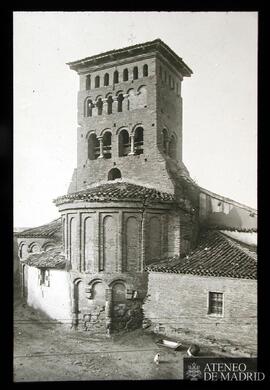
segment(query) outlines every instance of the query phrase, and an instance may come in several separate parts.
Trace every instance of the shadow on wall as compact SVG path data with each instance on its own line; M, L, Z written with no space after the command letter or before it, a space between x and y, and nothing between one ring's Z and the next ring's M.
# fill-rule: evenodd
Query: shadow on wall
M233 207L227 215L223 212L215 212L211 213L205 222L209 225L217 225L232 228L243 229L257 229L257 216L251 216L249 211L239 208Z

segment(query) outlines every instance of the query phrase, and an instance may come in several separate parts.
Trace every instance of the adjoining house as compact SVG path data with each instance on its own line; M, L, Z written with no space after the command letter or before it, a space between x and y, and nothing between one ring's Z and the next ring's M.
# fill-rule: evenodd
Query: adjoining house
M193 71L165 43L160 39L104 53L69 63L70 68L76 71L80 79L80 89L78 95L77 164L67 193L54 201L62 217L46 225L18 233L18 239L22 276L22 291L29 305L41 309L52 318L72 324L75 328L108 333L124 329L133 329L142 326L143 320L151 320L155 331L171 334L182 328L237 340L242 332L246 342L256 342L256 258L254 241L250 246L250 237L257 230L257 214L256 210L201 188L192 179L182 160L182 108L181 85L184 77L190 77Z

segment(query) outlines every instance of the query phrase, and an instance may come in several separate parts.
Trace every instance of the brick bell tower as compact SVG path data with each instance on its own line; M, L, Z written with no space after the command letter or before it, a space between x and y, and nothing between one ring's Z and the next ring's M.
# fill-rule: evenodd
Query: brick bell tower
M111 331L141 327L143 319L142 305L147 294L147 274L144 266L155 260L184 253L186 243L190 240L193 217L188 199L179 178L190 178L182 160L182 109L181 84L184 76L190 76L192 72L182 60L160 39L104 53L69 63L70 68L78 73L80 80L78 101L77 165L67 194L55 200L62 217L63 242L65 254L69 265L73 323L86 330Z
M185 76L189 76L193 73L184 62L165 44L160 39L125 48L104 53L69 63L70 68L76 71L80 78L80 89L78 93L77 167L74 172L69 192L81 191L94 183L116 178L121 178L139 183L153 186L165 191L174 192L174 184L167 162L177 166L178 170L187 172L182 161L182 107L181 84Z

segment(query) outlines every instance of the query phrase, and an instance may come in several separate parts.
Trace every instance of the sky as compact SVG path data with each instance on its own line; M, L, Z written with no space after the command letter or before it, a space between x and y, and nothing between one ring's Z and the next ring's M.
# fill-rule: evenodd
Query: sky
M57 197L66 194L77 159L77 94L79 87L79 77L66 63L103 52L160 38L178 54L193 71L191 78L185 78L182 84L183 112L183 160L194 180L202 187L252 207L257 208L257 32L258 14L254 12L13 12L14 66L14 227L34 227L51 221L60 215L52 200Z

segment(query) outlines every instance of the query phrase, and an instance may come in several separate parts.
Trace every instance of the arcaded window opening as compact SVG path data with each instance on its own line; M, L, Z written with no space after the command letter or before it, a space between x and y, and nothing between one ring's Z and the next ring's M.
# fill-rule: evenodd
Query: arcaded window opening
M110 132L108 131L106 131L103 136L103 155L105 159L107 159L111 158L111 141L112 137Z
M113 80L114 84L119 83L119 73L116 69L116 71L114 71Z
M117 110L118 112L122 112L123 110L123 103L124 97L122 93L118 95L117 99L118 103L118 107Z
M107 114L112 114L113 102L113 100L112 96L109 96L107 99Z
M133 68L133 78L134 80L138 79L138 67L137 66Z
M109 171L108 175L108 179L109 181L114 180L115 180L122 177L121 174L120 170L117 168L113 168Z
M120 131L119 136L119 157L126 156L130 153L130 146L131 148L129 134L127 130L124 129Z
M146 63L143 67L143 76L146 77L148 76L148 66Z
M104 76L104 86L108 86L109 84L109 75L107 72Z
M140 155L138 154L143 154L144 135L144 131L142 127L137 127L135 131L134 140L134 148L135 154Z
M97 109L98 115L102 115L103 107L103 103L102 98L99 98L97 101L96 105Z
M95 88L99 88L100 86L100 76L96 76L95 79Z
M96 135L97 134L91 133L88 139L88 159L90 160L94 160L98 158L100 149L99 144L99 142Z
M123 81L128 81L128 69L124 69L123 74Z
M86 102L86 115L87 117L91 117L92 115L93 103L91 99L87 99Z

